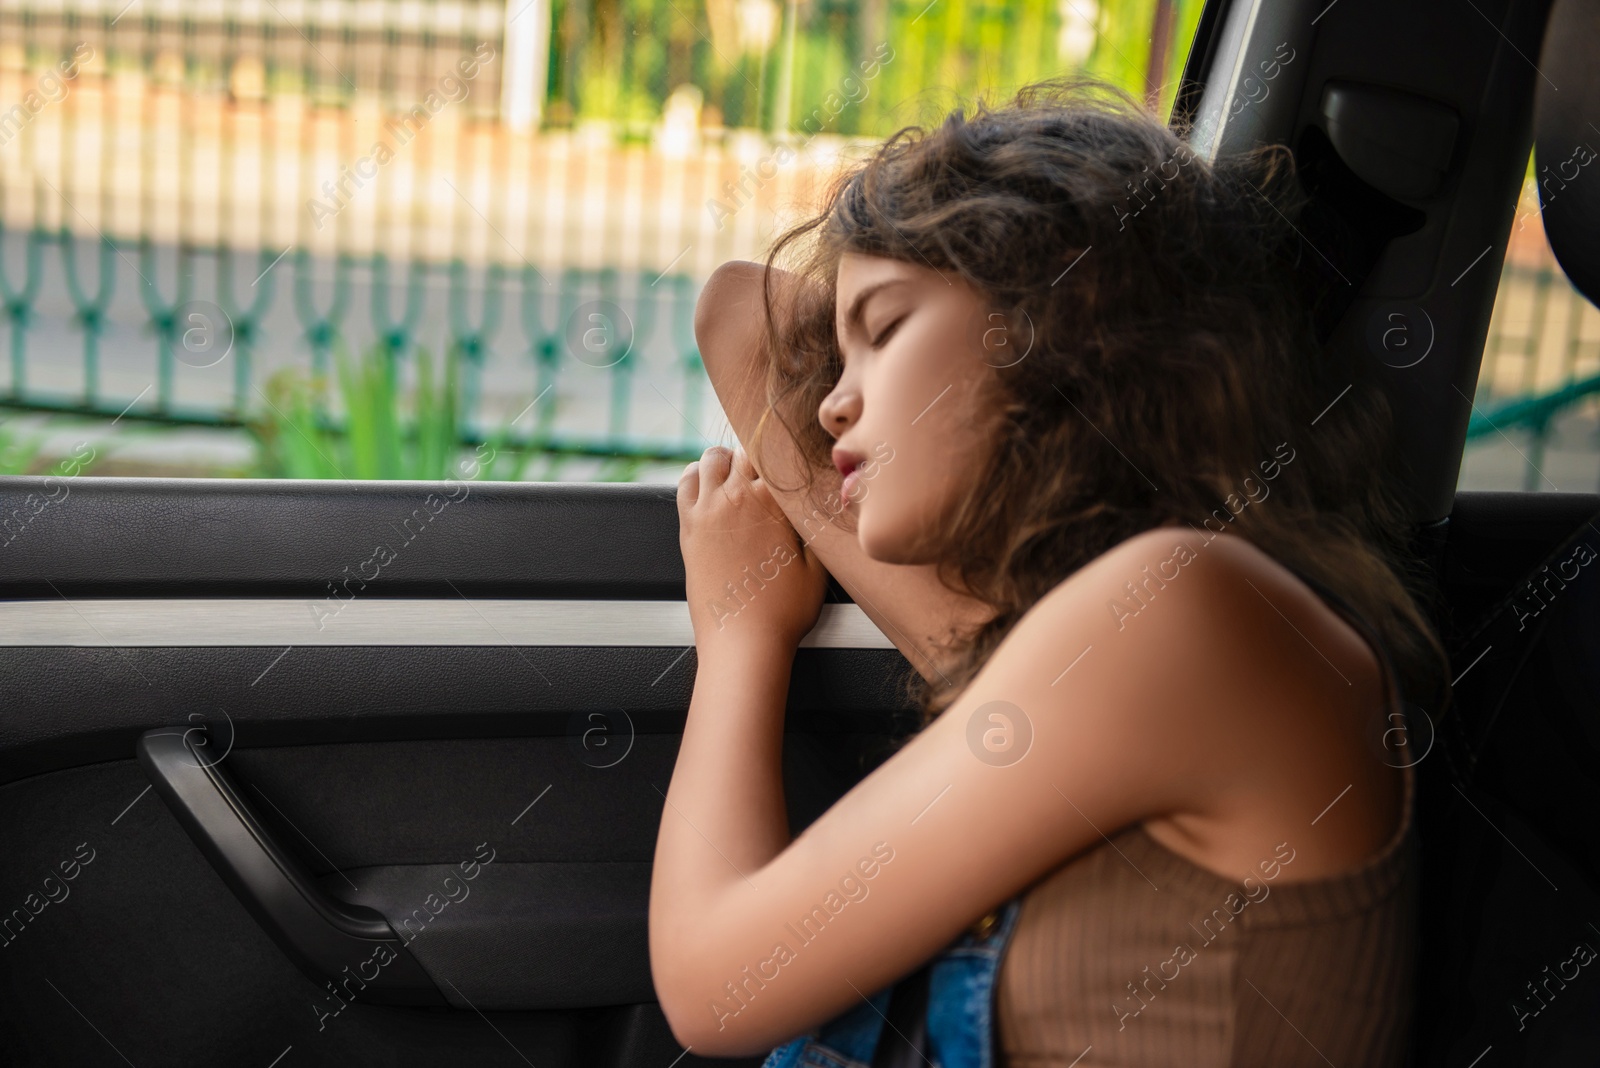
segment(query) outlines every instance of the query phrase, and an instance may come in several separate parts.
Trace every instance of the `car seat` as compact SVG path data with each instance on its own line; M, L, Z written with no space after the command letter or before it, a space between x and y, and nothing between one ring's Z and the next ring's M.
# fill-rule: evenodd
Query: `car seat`
M1438 721L1437 738L1418 739L1419 827L1423 845L1422 936L1413 1063L1419 1068L1600 1065L1600 764L1600 514L1582 522L1474 623L1462 628L1451 649L1456 684L1452 709ZM1538 65L1542 75L1535 111L1535 175L1539 182L1543 222L1552 249L1572 284L1593 303L1600 297L1600 72L1593 53L1600 36L1600 0L1560 0L1553 7Z

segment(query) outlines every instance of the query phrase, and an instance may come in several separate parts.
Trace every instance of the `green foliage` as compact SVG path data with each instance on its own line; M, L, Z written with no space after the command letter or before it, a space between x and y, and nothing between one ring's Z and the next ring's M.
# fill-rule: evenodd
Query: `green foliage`
M290 368L273 375L265 385L265 405L248 426L258 444L258 476L279 478L412 479L430 480L463 476L461 468L459 358L453 348L436 372L431 354L425 349L417 350L414 388L408 402L398 382L398 360L392 351L380 344L354 362L342 348L334 350L335 379L345 417L341 428L327 418L327 383ZM520 480L539 443L519 449L508 448L510 423L498 428L478 454L479 471L471 477L484 480Z
M1003 101L1024 84L1080 72L1096 75L1144 98L1151 89L1162 114L1170 107L1204 0L932 0L831 0L799 5L776 3L779 23L770 48L758 53L739 51L727 34L736 30L741 8L731 0L667 3L651 0L556 0L551 48L551 114L611 119L625 129L655 118L668 93L685 81L700 87L727 127L797 130L819 108L831 116L827 132L880 138L907 124L937 122L950 107L982 97ZM1094 22L1094 46L1082 61L1061 53L1064 17ZM1168 34L1159 71L1151 69L1157 10L1167 11ZM881 45L893 51L872 79L859 78L863 63L871 64ZM774 114L783 79L788 79L789 115ZM787 21L792 11L797 19L791 35Z
M605 461L592 480L603 482L634 482L645 461L636 457L614 457Z
M1170 109L1203 7L1203 0L1167 0L1170 11L1170 35L1161 71L1150 71L1152 38L1157 7L1157 0L1102 0L1099 6L1095 47L1084 67L1085 72L1108 81L1142 97L1153 82L1156 91L1154 103L1159 114L1165 115Z
M28 473L36 460L43 442L43 435L37 432L24 436L17 433L8 424L10 419L0 419L0 475L15 475Z
M66 430L85 431L87 438L102 440L115 420L108 425L106 420L47 417L38 426L26 433L19 432L11 423L9 416L0 416L0 475L38 474L71 477L86 471L100 454L87 439L78 441L69 455L55 460L43 454L44 444L51 435ZM124 429L116 433L116 441L126 441L160 434L165 428Z

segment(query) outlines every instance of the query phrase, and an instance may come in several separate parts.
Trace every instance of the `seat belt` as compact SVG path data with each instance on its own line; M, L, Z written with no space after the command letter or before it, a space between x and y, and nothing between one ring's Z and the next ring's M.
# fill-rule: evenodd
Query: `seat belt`
M929 961L895 985L885 1018L886 1022L872 1059L871 1068L927 1068L932 1062L929 1056L926 1022L932 961Z
M1458 681L1472 676L1471 702L1458 701L1452 714L1444 718L1444 751L1456 783L1465 789L1471 782L1477 762L1529 656L1537 646L1551 614L1545 610L1547 598L1557 597L1566 586L1584 581L1600 581L1600 567L1576 563L1587 554L1600 553L1600 512L1581 524L1524 577L1489 611L1472 631L1451 650L1451 664L1460 666Z

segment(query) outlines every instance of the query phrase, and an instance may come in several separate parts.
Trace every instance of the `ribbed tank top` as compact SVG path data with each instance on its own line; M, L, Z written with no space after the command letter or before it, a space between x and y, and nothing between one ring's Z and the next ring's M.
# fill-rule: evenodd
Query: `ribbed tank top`
M1402 822L1384 848L1353 871L1322 879L1284 883L1259 878L1251 888L1194 864L1159 843L1137 824L1073 858L1027 890L996 984L996 1053L1003 1068L1327 1068L1399 1068L1406 1063L1416 961L1418 853L1413 820L1414 769L1406 767ZM1371 643L1384 671L1389 701L1397 701L1396 676L1377 637L1350 607L1319 584L1307 582Z

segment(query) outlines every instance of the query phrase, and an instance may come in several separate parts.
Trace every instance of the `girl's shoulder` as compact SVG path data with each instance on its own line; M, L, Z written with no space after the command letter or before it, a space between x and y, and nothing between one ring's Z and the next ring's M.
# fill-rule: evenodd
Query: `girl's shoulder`
M1305 639L1308 627L1322 635L1337 632L1343 640L1353 637L1360 648L1352 659L1349 640L1338 641L1340 656L1377 668L1377 658L1348 620L1292 569L1242 536L1174 524L1148 529L1113 546L1051 589L1024 618L1037 614L1050 623L1061 623L1061 616L1096 616L1112 634L1132 634L1142 629L1160 631L1164 636L1176 629L1191 628L1187 644L1208 649L1217 645L1255 644L1265 631L1277 637L1298 632ZM1302 643L1313 660L1318 655L1315 642Z
M1234 852L1255 850L1284 817L1303 829L1348 785L1355 788L1334 813L1300 833L1311 857L1329 872L1370 852L1394 824L1402 792L1400 775L1372 751L1370 728L1381 725L1391 696L1381 654L1358 628L1288 567L1240 536L1163 526L1121 542L1056 587L1012 631L1017 647L1005 661L1019 667L1035 659L1061 664L1061 676L1042 688L1059 695L1051 714L1089 722L1092 728L1073 741L1097 747L1100 758L1125 769L1129 762L1156 768L1175 789L1137 821L1169 828L1162 842L1205 866L1244 867Z

